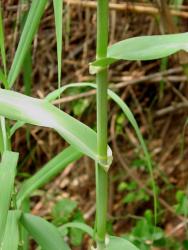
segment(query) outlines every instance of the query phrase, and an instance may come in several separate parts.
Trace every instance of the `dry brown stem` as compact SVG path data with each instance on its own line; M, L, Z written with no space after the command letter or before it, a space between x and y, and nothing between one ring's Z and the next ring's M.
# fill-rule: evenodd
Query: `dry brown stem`
M145 14L158 15L159 13L159 9L149 4L144 4L134 3L110 3L109 6L111 10L124 11L128 12L132 12L140 14ZM90 1L69 0L68 0L65 0L66 3L70 5L85 7L90 8L96 8L96 2ZM176 16L184 18L188 18L188 12L180 10L176 10L171 8L170 11L173 16Z

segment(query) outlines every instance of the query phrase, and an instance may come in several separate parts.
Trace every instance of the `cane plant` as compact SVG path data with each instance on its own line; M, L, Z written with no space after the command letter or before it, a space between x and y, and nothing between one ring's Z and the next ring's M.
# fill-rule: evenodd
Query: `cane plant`
M96 75L96 84L90 83L72 83L61 87L62 23L62 0L53 0L56 27L58 74L58 89L50 93L42 100L19 93L13 90L14 84L20 72L33 40L46 7L50 2L46 0L32 0L31 4L10 70L7 70L3 26L2 9L0 13L0 47L2 66L0 73L1 86L0 93L0 151L1 155L0 174L0 245L3 250L29 249L29 234L43 250L67 250L71 248L61 235L61 230L70 227L81 229L93 239L93 249L102 250L113 250L117 249L128 250L137 250L138 248L124 238L107 235L106 231L108 192L108 171L112 162L112 152L107 143L108 139L107 132L107 122L108 96L116 102L123 111L133 127L142 147L151 178L154 195L154 201L155 215L157 211L157 200L150 156L136 121L130 109L118 95L108 88L108 67L115 62L122 60L152 60L166 57L181 50L188 51L188 33L157 36L136 37L125 40L108 47L108 22L109 15L108 0L97 0L97 28L96 51L96 59L89 64L90 73ZM94 229L85 224L76 222L68 223L59 228L42 218L28 213L28 199L34 191L50 181L70 163L80 159L84 154L95 161L96 183L96 217ZM14 182L16 175L16 168L19 154L11 151L11 139L16 130L22 127L25 123L53 129L71 145L61 152L46 164L34 175L22 183L16 194ZM97 132L64 112L53 105L52 101L59 97L66 88L84 88L86 87L97 88ZM6 119L17 121L12 127Z

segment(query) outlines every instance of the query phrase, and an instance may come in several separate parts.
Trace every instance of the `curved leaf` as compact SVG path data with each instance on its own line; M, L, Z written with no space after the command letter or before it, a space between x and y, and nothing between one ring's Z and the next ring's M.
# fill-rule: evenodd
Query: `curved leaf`
M153 174L152 164L151 160L150 155L149 153L143 137L140 131L139 127L133 114L125 102L116 94L113 91L109 90L108 91L108 92L110 96L118 105L122 110L131 124L134 129L141 146L143 150L145 156L145 160L151 177L152 188L153 190L154 204L155 216L155 220L156 222L157 210L157 194L156 187Z
M99 163L97 152L97 139L96 132L84 124L62 111L57 108L48 102L44 100L40 100L36 98L29 97L19 93L13 91L0 89L0 115L4 116L7 118L15 120L23 121L30 124L41 126L49 127L55 129L63 138L77 149L90 157ZM111 151L109 147L109 161L112 160ZM109 166L107 166L100 162L101 166L103 164L105 170L109 168Z
M62 19L63 11L63 0L53 0L54 9L55 19L56 38L57 42L57 50L58 68L58 88L60 88L61 80L61 74L62 62L61 64L62 58L61 60L62 54L62 31L63 17Z
M34 239L42 248L44 250L70 250L70 249L67 244L66 244L62 238L60 233L56 227L52 224L41 218L30 214L24 213L21 217L20 221L26 229Z
M106 250L139 250L138 248L128 241L126 239L118 237L110 236L109 237L107 240Z
M169 56L181 50L188 51L188 33L178 33L180 34L161 35L145 36L130 38L116 43L108 48L107 58L97 60L91 64L91 71L95 74L99 67L105 67L119 60L151 60L158 59Z
M84 223L76 222L69 222L71 223L67 223L60 227L59 229L60 231L67 228L76 228L81 230L88 234L89 236L93 238L94 234L94 230L89 226Z
M27 53L25 54L23 63L22 64L23 84L24 82L24 93L29 96L31 95L32 79L32 53L31 44L30 46L28 45ZM22 33L29 11L29 9L20 13L20 30ZM22 4L25 4L28 8L30 5L29 0L20 0L21 5Z
M0 4L0 51L2 63L4 70L3 74L4 73L6 76L6 60L5 45L4 33L3 20L2 12L1 1Z
M2 161L0 164L0 188L1 192L0 199L0 241L1 243L4 234L7 217L11 199L12 191L13 191L14 181L16 173L16 169L18 158L18 153L8 151L3 152Z
M43 13L48 0L43 0L37 1L39 0L33 0L24 27L18 46L15 56L8 75L8 79L9 87L12 87L21 69L23 62L34 37L35 34L39 25L39 23Z
M9 136L11 138L17 130L25 125L25 122L21 121L17 121L10 129L10 133Z
M20 211L12 210L13 211L9 210L7 220L6 227L3 239L0 250L18 250L19 242L19 233L18 224L20 216Z
M56 156L45 165L34 175L23 183L23 184L17 195L17 203L18 207L20 206L23 200L27 197L35 190L39 188L48 182L55 176L59 173L69 164L74 161L79 159L82 155L82 154L73 147L71 146L70 146Z
M4 86L6 90L7 88L8 90L8 83L5 75L3 71L0 69L0 83L1 81Z

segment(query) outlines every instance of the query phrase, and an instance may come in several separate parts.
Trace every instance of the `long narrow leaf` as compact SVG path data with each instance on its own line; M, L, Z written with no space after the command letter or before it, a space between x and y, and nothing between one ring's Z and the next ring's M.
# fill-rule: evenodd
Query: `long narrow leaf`
M7 90L8 88L8 83L5 75L1 69L0 70L0 82L2 82L2 83Z
M155 215L155 219L156 221L157 211L157 200L156 187L153 174L151 158L146 145L135 118L131 111L124 101L116 94L113 91L109 90L108 91L109 95L118 105L122 110L131 124L134 129L139 141L144 153L147 166L151 177L153 193L154 193L154 205Z
M90 69L92 73L96 73L96 71L102 67L109 65L119 60L151 60L158 59L169 56L181 50L188 51L188 33L178 33L180 34L162 35L146 36L136 37L124 40L114 44L108 48L107 58L97 60L91 64L91 68Z
M26 230L22 224L18 225L21 227L19 227L20 237L20 241L21 241L23 245L21 250L28 250L30 249L29 244L30 246L29 242L30 244L29 234L27 230ZM29 213L30 211L30 202L29 198L25 198L23 202L22 201L21 211L24 213Z
M14 58L11 68L8 75L8 79L9 87L12 87L22 67L22 65L29 48L30 48L31 44L37 30L41 18L48 0L43 0L37 1L39 0L33 0L32 3L23 31Z
M31 95L32 79L32 55L31 48L29 48L24 60L23 67L23 75L24 89L24 93L29 96Z
M20 211L16 211L12 210L13 211L9 211L8 214L7 220L6 227L3 239L0 250L18 250L19 242L19 231L18 227L19 219L21 214Z
M4 74L6 75L6 60L5 45L4 34L3 19L2 14L1 1L0 3L0 46L1 58L4 70Z
M31 46L29 46L26 55L25 53L25 57L22 68L23 72L23 77L24 89L24 93L29 96L31 95L32 76L32 51ZM24 27L24 26L27 19L28 13L30 11L24 11L26 12L21 12L20 19L20 27L22 32ZM27 4L28 7L29 5L29 0L20 0L20 4Z
M60 231L65 229L68 228L74 228L79 229L86 233L91 237L93 238L94 234L94 230L89 226L83 223L77 222L69 222L71 223L67 223L60 227L59 229Z
M6 68L6 58L5 47L4 32L3 21L2 12L1 1L0 4L0 56L3 67L3 72L0 68L0 82L2 82L5 88L8 88L8 86L6 78L7 69ZM5 118L0 116L0 153L4 152L7 148L7 138L5 124ZM0 86L1 88L1 83Z
M56 38L57 42L57 50L58 68L58 88L60 88L61 84L61 71L62 65L61 60L62 62L62 25L63 21L62 17L63 13L63 0L53 0L54 9L55 19Z
M26 229L29 233L40 246L45 250L71 250L68 246L63 240L60 233L56 227L52 224L41 218L40 217L29 214L24 213L21 217L21 222Z
M10 137L10 139L17 130L25 125L25 122L21 121L18 121L11 127L10 131L10 135L9 135Z
M34 175L23 183L19 192L18 191L17 200L18 207L19 207L22 201L27 197L32 194L32 192L41 187L48 182L59 173L69 164L74 161L79 159L82 155L82 154L73 147L71 146L70 146L56 156L51 160L40 170Z
M96 132L84 124L80 122L64 112L55 107L47 101L34 98L23 95L13 91L6 90L0 89L0 115L4 116L7 118L15 120L23 121L30 124L41 126L49 127L55 129L63 138L77 149L83 153L87 155L96 161L99 162L97 151L97 141ZM99 163L104 165L104 169L108 170L110 164L112 159L111 151L109 147L109 161L107 166L101 162Z
M7 216L10 204L11 199L11 195L13 190L14 181L16 173L16 169L18 158L18 153L11 152L9 151L5 151L2 157L2 161L0 165L0 188L1 192L0 199L0 242L1 242L3 237L6 223L7 219Z

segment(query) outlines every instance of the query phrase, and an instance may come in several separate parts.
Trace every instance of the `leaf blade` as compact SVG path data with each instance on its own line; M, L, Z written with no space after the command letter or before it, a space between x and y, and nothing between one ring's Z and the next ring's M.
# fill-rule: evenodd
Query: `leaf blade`
M180 34L160 35L146 36L136 37L130 38L116 43L108 48L107 57L103 59L97 60L91 64L91 70L92 68L95 74L95 67L105 67L119 60L153 60L158 59L169 56L181 50L188 51L188 45L187 47L188 39L188 33L178 33Z
M26 22L24 26L16 52L15 56L8 75L8 81L10 89L13 85L21 69L23 62L34 37L34 36L39 25L39 23L43 13L48 0L43 0L37 1L39 0L33 0L31 6Z
M0 4L0 48L2 61L5 77L6 75L6 70L7 72L6 65L6 59L5 46L4 31L3 22L2 11L1 2Z
M39 245L45 250L60 250L58 249L66 250L70 250L70 249L66 243L65 243L61 237L61 235L57 228L52 224L41 218L40 217L29 214L24 213L21 217L21 222L26 229Z
M14 180L16 173L16 169L18 158L18 153L8 151L3 152L2 161L0 165L0 188L1 192L0 199L0 215L1 213L0 220L0 241L1 243L4 234L7 217L10 204L12 189L13 191Z
M30 96L31 95L32 77L32 51L31 46L28 46L28 49L26 54L25 55L25 56L22 68L23 72L23 78L24 88L24 92L25 94ZM26 11L20 14L20 27L22 32L28 15L29 10ZM29 4L30 5L28 0L20 0L21 5L22 4L26 4L29 8Z
M60 227L59 230L62 230L68 228L76 228L81 230L88 234L92 239L94 235L94 231L91 227L84 223L76 222L69 222L71 223L67 223Z
M58 88L60 88L61 84L61 71L62 65L61 61L62 55L62 31L63 25L62 27L63 20L62 15L63 17L63 0L53 0L54 11L55 19L55 25L56 35L57 47L57 51L58 69Z
M69 164L74 161L78 159L83 155L73 147L71 146L70 146L64 150L56 156L46 164L45 164L43 168L41 169L34 175L30 178L24 182L19 191L17 197L17 203L18 207L20 206L23 200L27 197L35 190L39 188L48 182L61 171Z
M9 119L22 121L34 125L43 126L55 129L64 139L80 151L87 155L96 161L103 165L104 169L107 170L112 160L111 150L108 147L109 159L109 165L107 166L101 162L98 158L97 147L97 137L96 132L84 124L62 111L57 108L48 102L44 100L40 100L36 98L29 97L19 93L13 91L0 89L0 115L4 116Z
M18 250L19 240L19 233L18 224L20 216L20 211L12 210L11 209L8 213L7 221L6 225L5 232L2 243L1 248L1 250Z
M115 250L120 249L124 250L122 249L127 250L139 250L138 248L128 241L126 239L118 237L113 236L109 236L109 242L107 243L106 250Z

